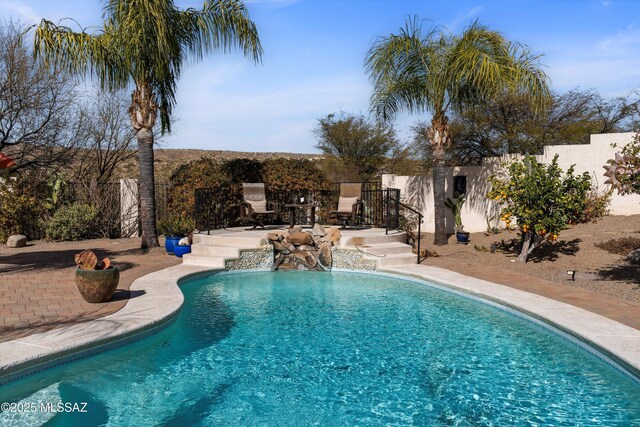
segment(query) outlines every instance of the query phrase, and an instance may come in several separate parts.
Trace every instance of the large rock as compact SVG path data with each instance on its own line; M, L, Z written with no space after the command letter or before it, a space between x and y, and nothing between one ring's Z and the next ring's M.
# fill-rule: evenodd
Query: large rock
M286 240L292 244L296 246L305 245L311 245L313 242L312 236L308 233L300 232L290 233Z
M271 244L272 242L275 251L280 254L287 255L291 253L291 249L282 243L277 240L272 240Z
M626 259L631 263L636 265L640 265L640 248L636 249L629 253Z
M315 236L323 236L325 235L325 231L324 227L317 223L315 223L312 229L312 234Z
M17 248L25 247L27 243L27 237L23 235L13 235L8 238L6 243L8 247Z
M332 266L332 257L331 246L328 242L320 245L319 249L318 260L319 264L326 270L330 270Z
M339 229L335 228L330 228L327 234L329 240L333 246L337 245L339 242L341 237L341 233Z

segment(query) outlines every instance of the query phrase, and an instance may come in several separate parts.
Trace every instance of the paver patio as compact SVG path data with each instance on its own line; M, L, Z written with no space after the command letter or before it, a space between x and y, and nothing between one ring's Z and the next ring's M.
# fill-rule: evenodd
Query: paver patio
M0 342L10 340L74 323L87 321L113 313L124 307L128 300L137 297L129 292L129 286L137 278L154 271L178 264L180 259L167 255L163 250L155 250L145 254L140 251L140 238L131 239L101 239L76 242L36 242L24 248L15 249L0 245ZM121 272L119 285L112 301L107 303L95 304L85 302L76 287L74 276L75 266L74 255L85 249L93 249L99 258L109 257Z

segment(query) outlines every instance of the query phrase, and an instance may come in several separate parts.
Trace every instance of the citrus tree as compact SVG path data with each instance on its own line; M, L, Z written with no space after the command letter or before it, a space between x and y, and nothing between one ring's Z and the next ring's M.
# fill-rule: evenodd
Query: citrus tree
M533 250L545 241L556 241L561 230L565 228L583 208L591 187L591 177L587 172L576 176L572 165L565 173L557 164L557 154L551 163L547 165L537 162L533 156L527 156L521 160L515 160L507 165L508 178L502 179L492 176L490 180L492 188L486 196L502 205L502 219L509 228L514 221L521 231L521 251L517 260L524 263Z
M606 166L603 167L606 169L605 175L608 179L604 183L611 184L621 195L630 194L640 194L640 134L636 134L632 142L625 146L620 153L616 153L615 158L608 161Z

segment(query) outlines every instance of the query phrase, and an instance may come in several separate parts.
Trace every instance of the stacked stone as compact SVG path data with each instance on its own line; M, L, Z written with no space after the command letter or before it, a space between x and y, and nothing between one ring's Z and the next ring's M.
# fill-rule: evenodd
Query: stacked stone
M284 233L270 233L266 236L274 247L274 261L272 270L295 270L330 271L333 263L331 247L339 243L341 235L340 231L336 228L325 228L317 224L309 231L304 231L299 227L292 228Z

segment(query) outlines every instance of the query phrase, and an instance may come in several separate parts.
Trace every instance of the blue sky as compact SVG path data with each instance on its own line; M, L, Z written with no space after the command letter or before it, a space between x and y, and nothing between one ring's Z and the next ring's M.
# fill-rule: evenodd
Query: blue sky
M201 62L188 65L179 81L173 133L163 138L162 146L168 148L194 148L251 151L316 152L314 130L318 119L332 112L369 113L370 84L363 68L363 58L376 37L396 32L407 16L415 15L458 33L474 19L502 33L509 39L529 45L537 53L543 54L542 62L551 80L553 90L563 92L576 87L597 89L603 96L620 96L640 87L640 0L521 1L517 0L488 1L346 0L248 0L247 5L251 17L257 25L264 51L263 65L254 65L239 54L213 54ZM55 22L61 18L72 17L84 26L97 26L101 24L102 2L97 0L0 0L0 14L5 18L19 19L24 22L36 22L45 17ZM403 141L411 137L410 126L428 116L401 114L395 124ZM203 1L175 0L179 7L200 7Z

